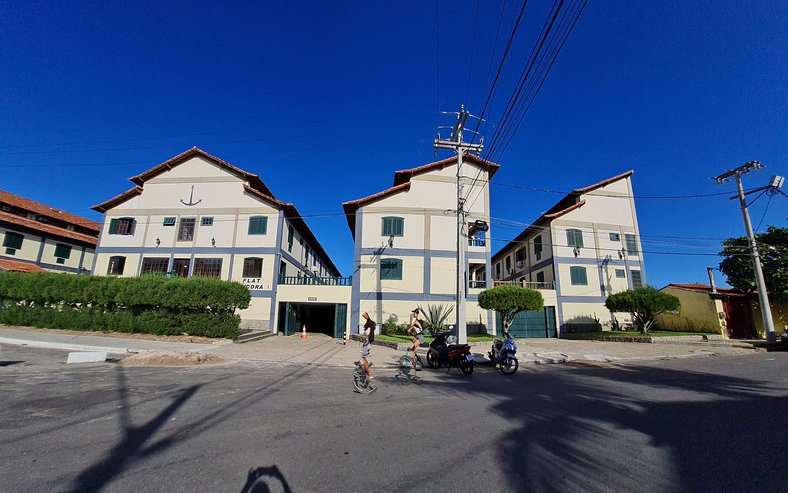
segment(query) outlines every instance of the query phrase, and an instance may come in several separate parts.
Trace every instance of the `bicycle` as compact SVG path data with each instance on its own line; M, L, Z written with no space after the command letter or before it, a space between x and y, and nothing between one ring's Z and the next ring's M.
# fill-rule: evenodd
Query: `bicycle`
M353 378L353 385L355 393L372 393L378 388L371 384L368 376L362 364L357 360L355 363L355 368Z
M400 365L399 372L396 376L398 378L406 378L413 381L418 381L419 377L411 373L411 370L419 371L424 367L421 359L418 355L414 353L415 358L407 352L398 360Z

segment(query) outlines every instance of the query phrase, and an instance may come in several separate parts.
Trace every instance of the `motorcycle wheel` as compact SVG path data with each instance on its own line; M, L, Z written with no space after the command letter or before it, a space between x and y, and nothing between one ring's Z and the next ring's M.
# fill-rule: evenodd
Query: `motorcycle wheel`
M519 367L519 363L517 359L507 357L499 364L501 372L505 375L511 375L515 373Z
M459 367L461 371L464 375L468 375L472 374L473 370L473 364L469 362L465 361L463 361L459 363Z
M427 362L429 367L435 369L440 367L440 364L437 358L437 357L433 351L428 351L427 356Z

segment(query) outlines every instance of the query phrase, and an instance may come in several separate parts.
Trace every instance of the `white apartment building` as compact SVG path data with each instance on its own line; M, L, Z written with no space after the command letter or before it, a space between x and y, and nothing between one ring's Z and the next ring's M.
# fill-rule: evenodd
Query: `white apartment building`
M92 208L105 214L92 271L96 275L137 276L154 273L182 276L208 276L245 283L252 295L251 307L241 312L242 326L274 331L281 329L292 332L298 324L311 323L319 318L331 318L332 327L313 327L317 330L335 333L334 318L338 319L342 331L348 320L335 302L315 306L313 311L277 304L280 286L338 283L339 272L293 204L278 200L257 175L242 170L197 148L193 148L129 179L135 184L133 188ZM281 307L284 315L276 322Z
M454 157L426 165L396 172L392 187L370 196L343 204L354 243L354 266L351 303L351 326L354 332L358 330L360 314L366 311L379 324L389 320L407 324L411 311L418 306L426 309L430 305L454 305L456 288L457 225L456 220L458 159ZM490 206L487 183L498 169L500 165L466 154L461 168L469 224L479 219L489 224ZM490 272L489 265L491 252L489 241L481 234L468 239L467 270ZM477 296L490 280L473 278L467 290L467 318L469 325L476 323L491 327L492 316L478 307ZM455 323L457 313L453 312L448 322Z
M552 207L492 257L494 284L514 283L542 291L547 309L555 309L555 318L558 331L564 331L610 320L610 314L603 304L610 293L645 286L646 277L631 181L632 170L598 183L574 190ZM552 336L549 325L546 335L523 319L521 336Z
M88 274L92 264L100 225L93 221L40 203L5 191L0 190L0 270L34 272L44 271Z

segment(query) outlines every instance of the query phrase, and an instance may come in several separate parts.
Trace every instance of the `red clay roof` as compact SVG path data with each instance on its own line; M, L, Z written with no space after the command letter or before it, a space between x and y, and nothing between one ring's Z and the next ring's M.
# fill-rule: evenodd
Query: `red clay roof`
M586 187L574 189L570 192L513 239L509 242L491 257L491 261L494 261L501 256L502 252L508 251L511 246L519 243L533 232L540 230L545 223L564 215L583 206L587 202L584 200L578 200L582 195L628 177L634 173L634 169L615 176Z
M111 209L133 197L141 194L144 188L137 186L110 199L100 204L91 207L91 209L95 210L102 213L106 212L107 210Z
M0 222L18 226L39 232L44 233L63 238L82 242L94 246L97 244L97 237L92 236L58 227L22 217L2 211L0 211Z
M0 271L23 272L46 272L46 270L38 266L38 265L26 262L14 260L0 258Z
M245 171L227 162L196 147L194 147L136 176L129 178L129 180L140 186L144 185L144 182L181 164L190 158L196 156L200 156L209 159L222 167L240 175L249 182L251 186L266 195L273 197L273 193L267 187L257 175Z
M96 222L68 212L57 209L35 201L16 195L6 191L0 190L0 202L15 207L40 215L66 222L72 225L93 230L97 233L100 231L100 224Z
M700 291L712 291L712 286L698 283L680 284L676 283L672 283L665 287L673 287L681 289L693 290ZM731 288L717 288L717 291L726 292L736 291Z
M435 170L440 169L456 164L457 158L453 157L406 170L395 171L394 186L402 184L409 181L413 176ZM463 159L473 162L486 170L489 175L487 180L491 179L500 167L500 165L483 159L472 154L466 154Z
M343 203L343 208L353 237L355 237L355 212L361 207L373 202L398 193L409 190L411 186L411 182L406 182L364 198Z

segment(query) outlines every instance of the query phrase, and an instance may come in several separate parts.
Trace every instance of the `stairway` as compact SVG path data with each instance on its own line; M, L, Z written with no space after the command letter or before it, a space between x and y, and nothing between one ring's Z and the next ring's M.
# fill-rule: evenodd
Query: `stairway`
M245 343L262 339L273 336L275 334L270 330L243 329L239 331L239 335L234 339L233 343Z

